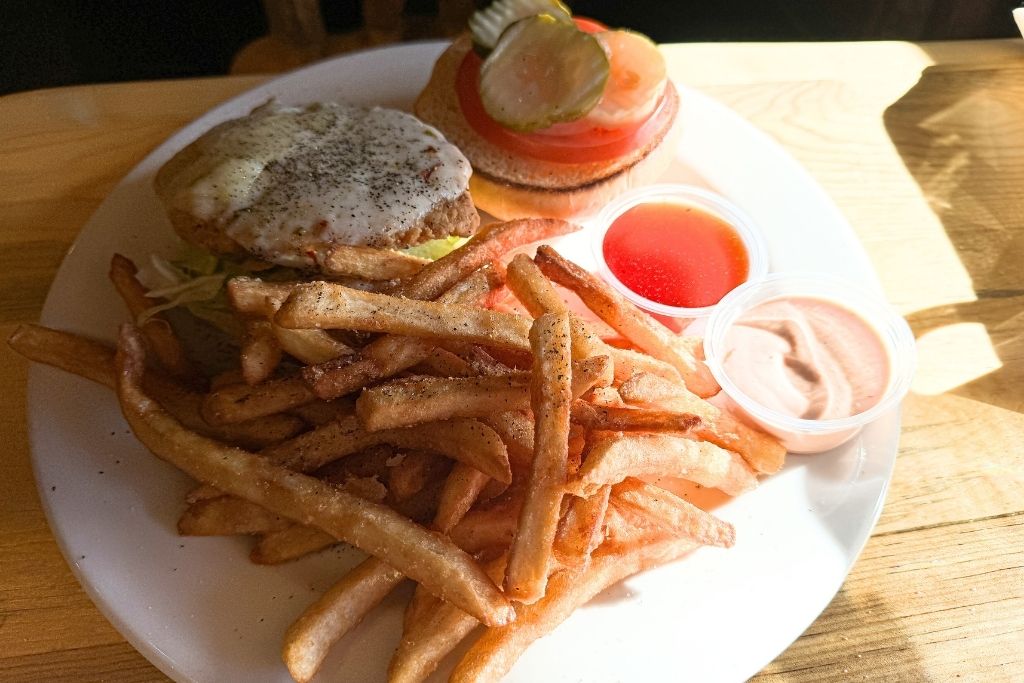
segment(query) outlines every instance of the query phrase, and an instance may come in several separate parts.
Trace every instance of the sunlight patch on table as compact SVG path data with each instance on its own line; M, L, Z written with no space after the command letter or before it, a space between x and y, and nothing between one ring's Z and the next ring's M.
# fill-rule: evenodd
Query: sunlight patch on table
M1001 363L983 323L970 322L947 325L928 332L917 339L918 369L911 388L914 393L925 395L938 395L956 388L1001 368Z

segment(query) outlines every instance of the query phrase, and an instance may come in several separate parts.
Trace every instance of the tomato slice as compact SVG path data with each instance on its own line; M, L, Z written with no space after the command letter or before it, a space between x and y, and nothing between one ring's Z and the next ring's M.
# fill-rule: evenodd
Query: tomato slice
M472 50L467 53L456 74L456 91L463 114L470 126L482 137L494 145L518 155L550 162L577 163L599 162L613 160L647 144L668 121L671 114L663 96L648 119L616 129L595 128L584 119L576 122L557 124L541 131L521 133L505 128L491 118L484 109L479 96L478 87L481 58Z
M593 19L582 17L573 17L573 21L579 29L587 33L597 33L607 31L609 27L598 21Z

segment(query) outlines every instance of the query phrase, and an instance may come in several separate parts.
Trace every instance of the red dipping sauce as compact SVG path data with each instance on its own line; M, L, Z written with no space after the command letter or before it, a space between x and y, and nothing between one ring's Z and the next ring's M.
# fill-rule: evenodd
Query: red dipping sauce
M665 201L637 204L614 219L605 234L601 248L607 268L624 285L644 298L663 305L686 308L701 308L717 304L724 295L747 280L750 268L750 258L745 244L737 230L717 216L694 205Z

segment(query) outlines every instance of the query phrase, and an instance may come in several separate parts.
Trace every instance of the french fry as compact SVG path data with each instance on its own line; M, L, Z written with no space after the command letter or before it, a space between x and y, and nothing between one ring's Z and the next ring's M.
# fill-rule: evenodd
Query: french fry
M561 567L578 567L589 562L590 556L603 539L603 525L611 490L610 485L601 488L590 498L570 497L566 511L559 523L553 546L553 556Z
M694 429L695 436L726 449L738 452L756 472L767 474L776 473L784 463L786 450L777 439L742 423L713 405L699 398L682 386L648 374L638 374L620 387L620 395L629 403L637 405L649 405L699 415L703 422Z
M671 532L678 538L687 538L699 544L728 548L735 544L735 530L733 525L721 520L666 490L634 478L628 478L611 488L617 504L630 506L648 516Z
M355 404L354 400L344 399L337 399L328 401L316 401L289 409L288 413L298 416L310 425L314 427L322 426L346 416L354 415Z
M474 270L465 277L457 282L435 300L444 303L459 303L483 305L487 305L496 292L503 286L505 281L504 274L491 263L487 263Z
M676 383L682 383L682 378L679 372L670 364L643 353L631 349L617 348L606 344L613 361L615 370L615 381L620 384L628 380L638 373L648 373Z
M61 369L113 389L116 385L114 370L114 349L108 345L77 335L33 324L19 324L8 339L9 346L25 358Z
M299 683L305 683L311 679L319 668L329 649L340 637L352 629L400 583L406 578L402 573L374 557L370 557L351 570L302 614L286 632L282 652L282 657L292 677Z
M652 544L673 540L673 533L664 525L640 511L628 505L621 505L613 495L606 510L603 528L603 541L599 547L603 553L625 553Z
M596 386L582 396L582 400L598 408L623 408L628 406L622 399L618 391L615 387L604 387Z
M529 390L530 374L523 372L511 372L504 375L461 378L442 378L422 376L401 379L364 390L356 404L357 414L365 428L371 431L454 417L486 417L502 412L526 409L530 407ZM579 361L573 364L571 387L574 397L578 397L600 380L609 364L608 357L602 356Z
M349 346L333 337L328 333L322 330L309 330L287 329L272 323L270 329L282 350L303 363L312 364L328 362L339 357L352 355L356 352Z
M670 364L681 374L688 388L702 396L712 395L720 389L705 365L688 352L682 345L674 343L675 335L648 315L636 307L597 277L562 257L548 246L540 246L534 259L542 272L557 283L574 291L591 310L614 329L652 356Z
M515 534L517 520L522 502L521 496L510 496L507 492L501 499L484 507L471 510L462 520L451 529L450 536L454 543L468 553L477 553L498 548L508 548Z
M739 455L710 443L662 433L621 433L608 432L594 434L594 441L578 474L568 487L568 491L581 496L589 496L605 485L618 483L629 477L656 477L661 476L681 478L712 488L717 488L730 495L738 495L756 487L757 481L754 473Z
M415 274L431 261L404 253L383 249L361 246L339 245L333 246L321 264L323 271L333 277L344 277L370 281L384 281L409 277Z
M435 347L427 340L388 335L376 339L361 350L359 357L343 357L323 364L307 366L302 372L303 379L316 397L326 400L340 397L408 369L426 359Z
M402 454L401 461L389 469L388 480L388 488L396 501L405 501L420 492L427 483L431 467L436 459L433 454L421 451L412 451Z
M440 532L447 534L464 518L480 495L490 478L479 470L462 463L456 463L446 479L438 504L433 527Z
M282 358L282 349L275 336L269 322L263 321L247 321L245 328L246 333L241 345L240 358L241 370L245 383L251 386L259 384L269 379L274 373Z
M690 551L694 545L688 541L669 541L641 547L623 554L606 554L598 548L587 568L561 571L552 576L545 596L538 602L518 606L516 620L505 627L488 629L469 649L458 664L449 679L453 683L484 683L501 680L528 646L563 622L579 607L613 584L650 567L671 561Z
M484 265L497 260L503 255L514 248L576 231L580 226L556 219L519 219L486 226L468 243L426 266L408 281L395 290L394 294L405 298L427 300L436 298L469 273Z
M267 565L282 564L335 545L339 542L335 537L317 528L295 524L284 529L264 534L254 547L250 554L250 559L254 564Z
M177 420L193 431L249 449L258 449L277 443L293 436L303 428L303 420L289 415L276 415L263 420L245 421L229 425L212 426L201 417L203 396L156 372L146 373L144 380L146 390L155 396ZM19 325L9 339L10 347L28 359L53 366L111 388L115 388L114 359L114 348L74 334L35 325Z
M268 282L257 278L240 276L232 278L227 282L226 289L228 301L232 308L241 315L269 319L273 317L290 294L296 283L290 282Z
M538 317L546 313L563 314L570 313L568 306L532 260L524 254L518 254L509 264L507 270L507 282L508 286L533 317ZM610 384L616 372L614 368L615 353L577 316L572 315L570 320L572 340L572 352L574 361L605 354L613 359L607 376L602 378L601 385Z
M427 679L437 668L441 662L479 623L471 616L448 603L427 604L413 612L403 631L403 635L389 665L388 674L388 683L419 683ZM504 573L507 558L503 555L485 564L485 571L497 582Z
M409 370L415 374L424 374L439 377L467 377L477 374L470 364L457 355L442 348L433 348L424 359Z
M166 318L162 314L158 313L149 318L140 328L161 366L173 376L191 381L196 375L195 369L186 356L184 349ZM114 254L110 262L109 277L115 288L125 303L134 321L138 320L146 311L154 306L164 303L164 299L150 298L147 290L136 277L137 267L131 260L120 254Z
M365 292L326 282L298 284L273 320L284 328L344 329L437 339L451 339L515 349L528 349L529 321L521 316L478 308L469 305L409 300L381 294Z
M534 367L531 379L531 406L535 419L534 456L516 533L510 550L504 585L506 593L515 600L525 603L535 602L544 595L553 543L557 529L561 502L567 477L570 406L572 399L571 332L568 314L544 314L534 322L530 335L534 356Z
M511 464L515 470L524 471L528 470L533 459L534 439L534 425L532 417L523 411L506 411L496 413L484 418L483 421L494 429L506 446Z
M314 401L317 397L300 377L283 377L252 386L242 383L222 387L208 394L203 404L202 414L205 420L213 425L226 425L261 418L295 408Z
M255 455L220 443L187 430L143 392L140 383L144 368L144 351L138 331L127 325L122 328L117 355L118 394L123 413L139 440L156 455L181 469L195 479L257 504L279 515L321 528L336 537L378 557L422 584L434 594L457 605L487 625L502 625L514 617L514 610L475 561L444 537L430 532L385 507L364 501L313 478L283 468Z
M454 419L444 422L425 423L402 428L369 432L361 428L357 419L349 415L264 450L260 453L273 463L301 472L311 472L334 460L379 444L387 444L402 448L430 450L445 455L482 471L490 477L507 482L511 481L511 472L506 449L498 434L484 423L473 419Z
M232 496L223 496L195 501L180 517L177 526L179 534L191 536L208 536L263 533L277 531L292 526L290 521L249 502Z
M572 420L590 430L613 431L652 431L691 432L698 428L701 423L701 418L693 414L649 409L619 408L596 406L581 400L573 402L572 413Z

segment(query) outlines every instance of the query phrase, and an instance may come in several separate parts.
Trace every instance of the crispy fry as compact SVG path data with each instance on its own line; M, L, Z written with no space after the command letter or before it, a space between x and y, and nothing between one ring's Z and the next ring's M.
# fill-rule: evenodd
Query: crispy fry
M73 334L33 324L20 324L8 339L9 346L27 359L55 367L98 383L113 389L116 385L114 370L114 349L108 345Z
M492 263L487 263L473 271L464 278L460 280L435 300L444 303L487 304L494 295L504 284L504 275Z
M530 333L534 356L534 368L531 380L531 406L535 419L534 456L515 537L510 550L505 579L505 592L517 601L528 603L536 601L544 595L553 543L558 524L562 496L567 477L570 406L572 399L571 338L569 315L544 314L535 321Z
M394 292L398 296L414 299L426 300L435 298L469 273L486 264L496 260L509 251L517 247L576 231L579 226L560 220L552 219L520 219L486 226L466 244L428 265Z
M674 534L678 538L687 538L699 544L729 548L735 544L735 530L732 525L706 512L666 490L634 478L628 478L611 488L618 505L628 505L648 516Z
M353 628L405 578L402 573L374 557L370 557L351 570L302 614L298 620L287 630L282 651L282 657L292 677L300 683L306 683L314 676L333 643Z
M245 383L251 386L262 383L270 378L274 373L282 358L282 349L271 328L271 324L265 321L247 321L245 328L246 333L242 343L240 355L241 370Z
M477 469L461 463L456 463L446 480L439 501L433 527L441 533L448 534L456 524L462 520L469 511L490 479L487 475Z
M388 480L388 488L396 501L405 501L420 492L427 483L431 467L437 457L430 453L419 451L402 453L401 461L389 469Z
M325 400L329 400L351 393L380 380L388 378L425 360L433 350L432 344L426 340L388 335L376 339L361 350L359 357L343 357L326 363L305 367L302 372L303 378L315 396Z
M354 400L344 399L338 399L329 401L316 401L289 409L288 413L299 417L315 428L347 416L354 415L355 404Z
M250 559L254 564L271 565L288 562L335 545L339 542L336 538L317 528L299 525L293 525L284 529L265 534L254 547L250 554Z
M355 417L347 416L300 435L291 440L264 450L261 454L272 462L300 472L311 472L334 460L379 444L388 444L402 448L430 450L447 456L485 472L488 476L506 482L511 481L511 472L506 449L498 434L484 423L473 419L455 419L444 422L432 422L401 428L368 432L362 429Z
M364 390L357 401L357 414L365 428L370 431L459 416L468 417L487 417L501 412L529 409L529 374L524 372L511 372L505 375L461 378L442 378L423 376L401 379ZM573 363L571 386L574 398L580 396L597 382L604 373L609 363L607 357L601 356Z
M275 323L287 328L345 329L439 339L452 339L515 349L528 349L529 321L520 316L459 304L417 301L357 290L325 281L297 285L276 316Z
M756 472L767 474L777 472L784 463L786 451L779 441L771 436L744 424L688 391L685 387L648 374L638 374L620 387L620 395L630 404L659 406L666 409L699 415L703 422L695 428L694 433L698 437L726 449L738 452Z
M655 543L673 540L672 532L656 520L631 506L620 504L616 497L612 496L606 509L603 530L603 541L600 548L603 553L625 553Z
M509 264L507 270L507 282L508 286L533 317L538 317L545 313L561 314L570 312L568 306L532 260L524 254L518 254ZM602 381L602 385L610 384L616 371L614 367L615 354L578 316L572 315L571 319L572 349L573 359L577 360L600 355L609 355L613 361L608 374Z
M261 418L288 410L314 401L318 398L299 377L283 377L252 386L242 383L222 387L210 393L204 401L202 412L204 419L212 425L226 425Z
M614 387L595 387L583 395L582 400L598 408L623 408L628 406L620 396L618 390Z
M692 541L670 541L646 546L620 555L602 553L599 547L590 564L583 570L564 570L551 577L547 592L541 600L532 604L518 606L516 620L508 626L488 629L470 648L456 667L449 680L453 683L483 683L500 680L531 643L548 633L570 616L573 611L610 586L647 568L674 560L692 549Z
M494 503L481 508L471 510L450 532L451 539L461 548L470 553L476 553L497 548L508 548L515 534L516 522L522 503L521 496L509 496L507 492L503 497Z
M615 381L621 384L640 372L652 374L673 382L682 383L682 378L679 372L670 364L634 350L630 349L617 348L606 344L614 363L615 371Z
M469 633L479 625L474 618L448 603L434 603L429 603L407 613L407 621L402 637L389 665L388 674L389 683L419 683L431 675L448 653L452 651ZM502 555L485 564L485 571L495 580L499 580L505 571L506 557Z
M563 567L578 567L589 562L590 556L603 539L603 524L612 487L605 486L601 488L590 498L570 497L567 509L560 522L553 546L553 554L556 561Z
M627 477L655 477L662 476L683 478L711 488L717 488L730 495L737 495L756 487L757 481L753 472L738 455L707 442L696 441L680 436L658 433L624 433L607 432L595 434L593 444L577 476L567 487L570 492L583 496L592 495L600 486L619 483Z
M507 448L510 462L515 470L526 471L532 462L534 445L534 425L532 417L523 411L503 411L487 417L482 420L495 430Z
M244 498L284 517L320 527L336 537L380 558L421 583L434 594L457 605L489 625L501 625L514 617L514 611L492 582L474 561L445 537L429 532L385 507L364 501L313 478L290 471L259 457L188 431L142 391L140 382L144 367L143 347L137 331L127 325L122 328L117 357L118 395L125 416L139 440L159 457L178 467L197 480L210 484L230 494Z
M681 345L673 343L675 335L628 301L597 277L562 257L548 246L540 246L537 251L536 262L542 272L556 282L574 291L595 314L646 352L658 359L669 363L679 371L690 389L699 395L706 396L716 393L719 388L705 365L699 361Z
M331 336L328 332L321 330L309 330L287 329L275 324L271 323L271 330L281 349L293 357L304 363L310 364L323 363L344 356L348 356L355 353L352 348Z
M433 348L421 362L411 368L411 372L418 374L424 374L439 377L468 377L476 374L470 364L457 355L442 348Z
M240 276L230 279L227 283L226 287L228 302L236 312L244 315L268 319L273 317L290 294L296 283L290 282L268 282L257 278Z
M321 265L325 273L335 277L345 277L369 281L383 281L409 277L415 274L431 261L404 253L383 249L361 246L338 245L333 246Z
M191 381L196 375L196 370L186 356L184 349L166 318L162 314L158 313L151 316L140 328L161 366L173 376ZM110 262L109 278L125 303L133 319L137 321L148 309L165 302L163 299L148 297L148 290L136 279L137 267L131 260L120 254L114 254Z
M178 520L178 533L182 535L207 536L263 533L281 530L291 525L290 521L249 502L232 496L223 496L195 501Z
M701 425L701 418L693 414L647 409L620 408L596 406L581 400L573 402L572 413L572 420L590 430L613 431L652 431L691 432Z

